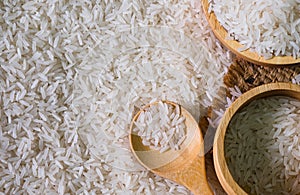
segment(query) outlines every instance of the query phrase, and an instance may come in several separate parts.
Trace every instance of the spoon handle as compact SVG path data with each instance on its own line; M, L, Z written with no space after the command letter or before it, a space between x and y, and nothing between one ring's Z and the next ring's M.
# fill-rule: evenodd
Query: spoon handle
M209 185L206 178L205 161L205 156L201 157L197 156L195 159L191 160L189 164L184 168L178 176L177 181L179 181L189 189L191 190L194 195L212 195L214 194Z

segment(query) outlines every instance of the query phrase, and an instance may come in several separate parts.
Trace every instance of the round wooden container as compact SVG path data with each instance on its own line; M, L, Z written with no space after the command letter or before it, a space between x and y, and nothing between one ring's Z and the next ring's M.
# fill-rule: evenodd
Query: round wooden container
M289 56L277 56L267 60L263 57L256 53L249 50L249 49L245 51L240 52L238 49L243 47L238 41L226 39L227 35L227 32L223 27L218 21L215 14L213 12L209 13L208 11L209 5L209 0L202 0L202 3L203 9L209 24L211 26L212 30L217 38L218 38L223 45L224 45L231 51L239 57L240 57L248 61L258 65L271 66L282 66L300 64L300 58L294 59L293 57Z
M216 132L214 142L213 153L215 169L219 180L222 186L227 193L231 195L237 194L238 195L247 194L235 181L231 175L226 163L224 152L224 140L226 131L231 120L234 115L242 108L252 101L260 98L272 96L286 96L295 98L300 100L300 86L298 85L287 83L270 83L272 84L267 84L254 88L240 96L226 111L224 115Z

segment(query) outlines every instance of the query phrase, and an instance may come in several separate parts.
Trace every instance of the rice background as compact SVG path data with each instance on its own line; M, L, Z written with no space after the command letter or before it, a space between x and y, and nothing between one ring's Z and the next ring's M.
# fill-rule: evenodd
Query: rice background
M213 104L213 98L222 99L218 95L227 66L231 63L230 53L222 48L211 32L204 18L199 1L144 1L140 0L126 1L80 1L70 0L28 1L2 0L0 4L0 94L0 191L4 194L131 194L135 193L152 194L190 194L185 188L150 173L136 163L128 149L127 128L132 112L155 97L149 93L135 93L151 84L147 91L155 88L146 75L153 70L155 75L162 75L157 80L160 85L159 89L165 92L166 97L156 97L161 99L170 97L177 100L190 110L196 118L205 114L207 107ZM152 59L161 59L153 66L138 66L133 62L146 63L154 63ZM124 117L123 123L113 122L114 117ZM176 82L180 83L179 88L173 91ZM185 86L189 87L190 91L183 91ZM143 80L136 80L138 73ZM201 59L201 53L206 55L205 59ZM129 79L135 76L131 84Z

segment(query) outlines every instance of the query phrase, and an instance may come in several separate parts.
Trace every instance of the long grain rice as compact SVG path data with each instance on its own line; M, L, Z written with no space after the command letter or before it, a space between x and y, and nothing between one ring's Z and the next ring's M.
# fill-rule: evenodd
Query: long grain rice
M231 61L229 52L221 48L207 25L199 1L126 1L90 1L84 0L54 1L16 1L2 0L0 4L0 126L0 191L5 194L151 194L190 194L185 188L148 172L138 165L130 152L127 138L129 125L133 113L154 98L175 100L184 105L197 119L201 116L212 102L206 95L207 90L210 97L222 99L217 93L222 84L222 77Z
M268 59L274 56L292 56L295 58L300 58L300 47L299 49L300 39L299 35L300 29L300 2L296 0L287 1L285 0L270 0L266 1L252 0L212 0L209 9L214 12L221 25L227 30L229 39L234 39L239 41L244 46L238 50L243 51L247 49L254 51Z
M228 167L233 177L237 182L247 193L254 194L265 194L274 193L279 194L300 194L300 164L299 141L300 126L299 122L300 112L299 101L291 98L277 96L264 99L260 99L253 102L239 111L233 118L229 126L225 136L225 155Z
M181 113L179 105L175 106L161 101L156 102L158 103L153 104L141 111L139 115L134 123L133 132L142 138L142 142L145 146L149 146L150 148L155 150L159 150L161 153L171 149L174 150L179 150L181 145L185 139L186 135L186 131L185 118Z

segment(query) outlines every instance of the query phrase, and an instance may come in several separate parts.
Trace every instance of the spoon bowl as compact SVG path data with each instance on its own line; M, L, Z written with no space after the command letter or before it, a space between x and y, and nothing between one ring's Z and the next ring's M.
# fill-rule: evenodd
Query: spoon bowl
M150 149L148 146L144 146L141 138L133 132L134 123L137 119L142 111L139 111L134 117L131 124L129 138L131 150L136 158L145 168L154 173L165 178L172 180L180 184L185 186L195 194L206 194L208 195L213 194L206 179L204 152L204 144L202 134L197 123L191 114L181 106L179 106L181 115L185 116L186 134L186 140L181 144L181 148L178 150L171 150L161 153L157 150ZM175 106L178 104L168 101L163 102ZM158 103L157 101L146 106L144 109Z

